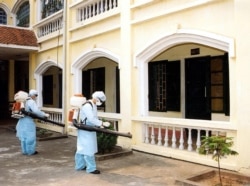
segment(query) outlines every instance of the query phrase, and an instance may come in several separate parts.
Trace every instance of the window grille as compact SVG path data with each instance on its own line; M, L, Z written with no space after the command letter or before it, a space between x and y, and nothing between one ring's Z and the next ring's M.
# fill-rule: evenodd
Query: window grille
M30 9L29 2L26 2L22 4L19 9L16 16L17 24L15 25L22 27L29 27L29 23Z
M64 1L62 0L42 0L42 19L43 19L57 12L63 8L63 5Z
M1 8L0 9L0 24L2 24L6 25L7 23L7 16L5 11Z
M166 60L167 61L163 61L149 62L148 70L149 76L148 82L149 84L149 110L152 111L162 112L171 111L180 111L180 61L173 61L169 62Z

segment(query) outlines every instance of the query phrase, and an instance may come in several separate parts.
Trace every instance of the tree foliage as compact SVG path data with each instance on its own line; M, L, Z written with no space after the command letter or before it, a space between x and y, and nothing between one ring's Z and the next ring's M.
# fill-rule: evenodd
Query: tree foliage
M212 154L212 159L213 159L218 162L218 166L220 185L222 186L222 180L220 168L220 160L222 157L226 157L226 155L238 155L238 152L234 151L235 150L230 149L233 145L233 139L232 137L218 136L202 136L202 144L200 148L198 150L199 154L208 155L208 154Z
M199 153L202 154L206 155L209 154L213 154L212 159L216 160L217 161L220 159L218 158L226 157L226 155L237 155L239 154L235 151L230 149L233 145L233 139L232 137L216 136L209 136L211 137L206 136L202 136L202 144L200 148L199 149Z

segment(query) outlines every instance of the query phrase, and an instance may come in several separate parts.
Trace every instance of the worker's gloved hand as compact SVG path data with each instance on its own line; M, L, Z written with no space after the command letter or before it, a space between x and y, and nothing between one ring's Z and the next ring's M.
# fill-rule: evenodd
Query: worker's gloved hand
M108 128L110 126L110 122L103 122L103 124L102 124L104 128Z
M45 118L49 118L50 115L46 113L45 114Z

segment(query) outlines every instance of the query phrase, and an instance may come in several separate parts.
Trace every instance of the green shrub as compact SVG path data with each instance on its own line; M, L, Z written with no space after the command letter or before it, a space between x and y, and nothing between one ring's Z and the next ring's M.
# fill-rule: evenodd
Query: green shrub
M116 146L117 142L117 137L119 136L110 134L99 132L97 134L98 151L98 153L99 153L103 154L107 152L111 152L114 147ZM106 129L113 130L114 130L114 128L112 124Z

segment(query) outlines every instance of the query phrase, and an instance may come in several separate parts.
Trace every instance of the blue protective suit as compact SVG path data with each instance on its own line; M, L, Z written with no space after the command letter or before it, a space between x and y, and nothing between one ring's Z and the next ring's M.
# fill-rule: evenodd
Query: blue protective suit
M92 132L84 130L78 130L77 135L77 150L75 156L75 169L77 170L81 170L86 167L86 172L90 173L91 172L96 170L95 153L98 152L97 145L97 137L96 132ZM82 121L86 119L86 125L95 126L100 126L102 125L102 121L98 119L97 112L97 106L90 100L91 103L87 103L83 105L80 111L80 120Z
M19 119L16 127L16 131L17 131L16 135L19 139L21 143L21 149L23 154L26 155L31 155L35 153L36 149L36 126L33 119L29 116L25 116L25 117ZM29 112L31 112L41 117L45 117L45 113L39 110L39 109L34 99L28 98L28 99L25 104L25 110Z

